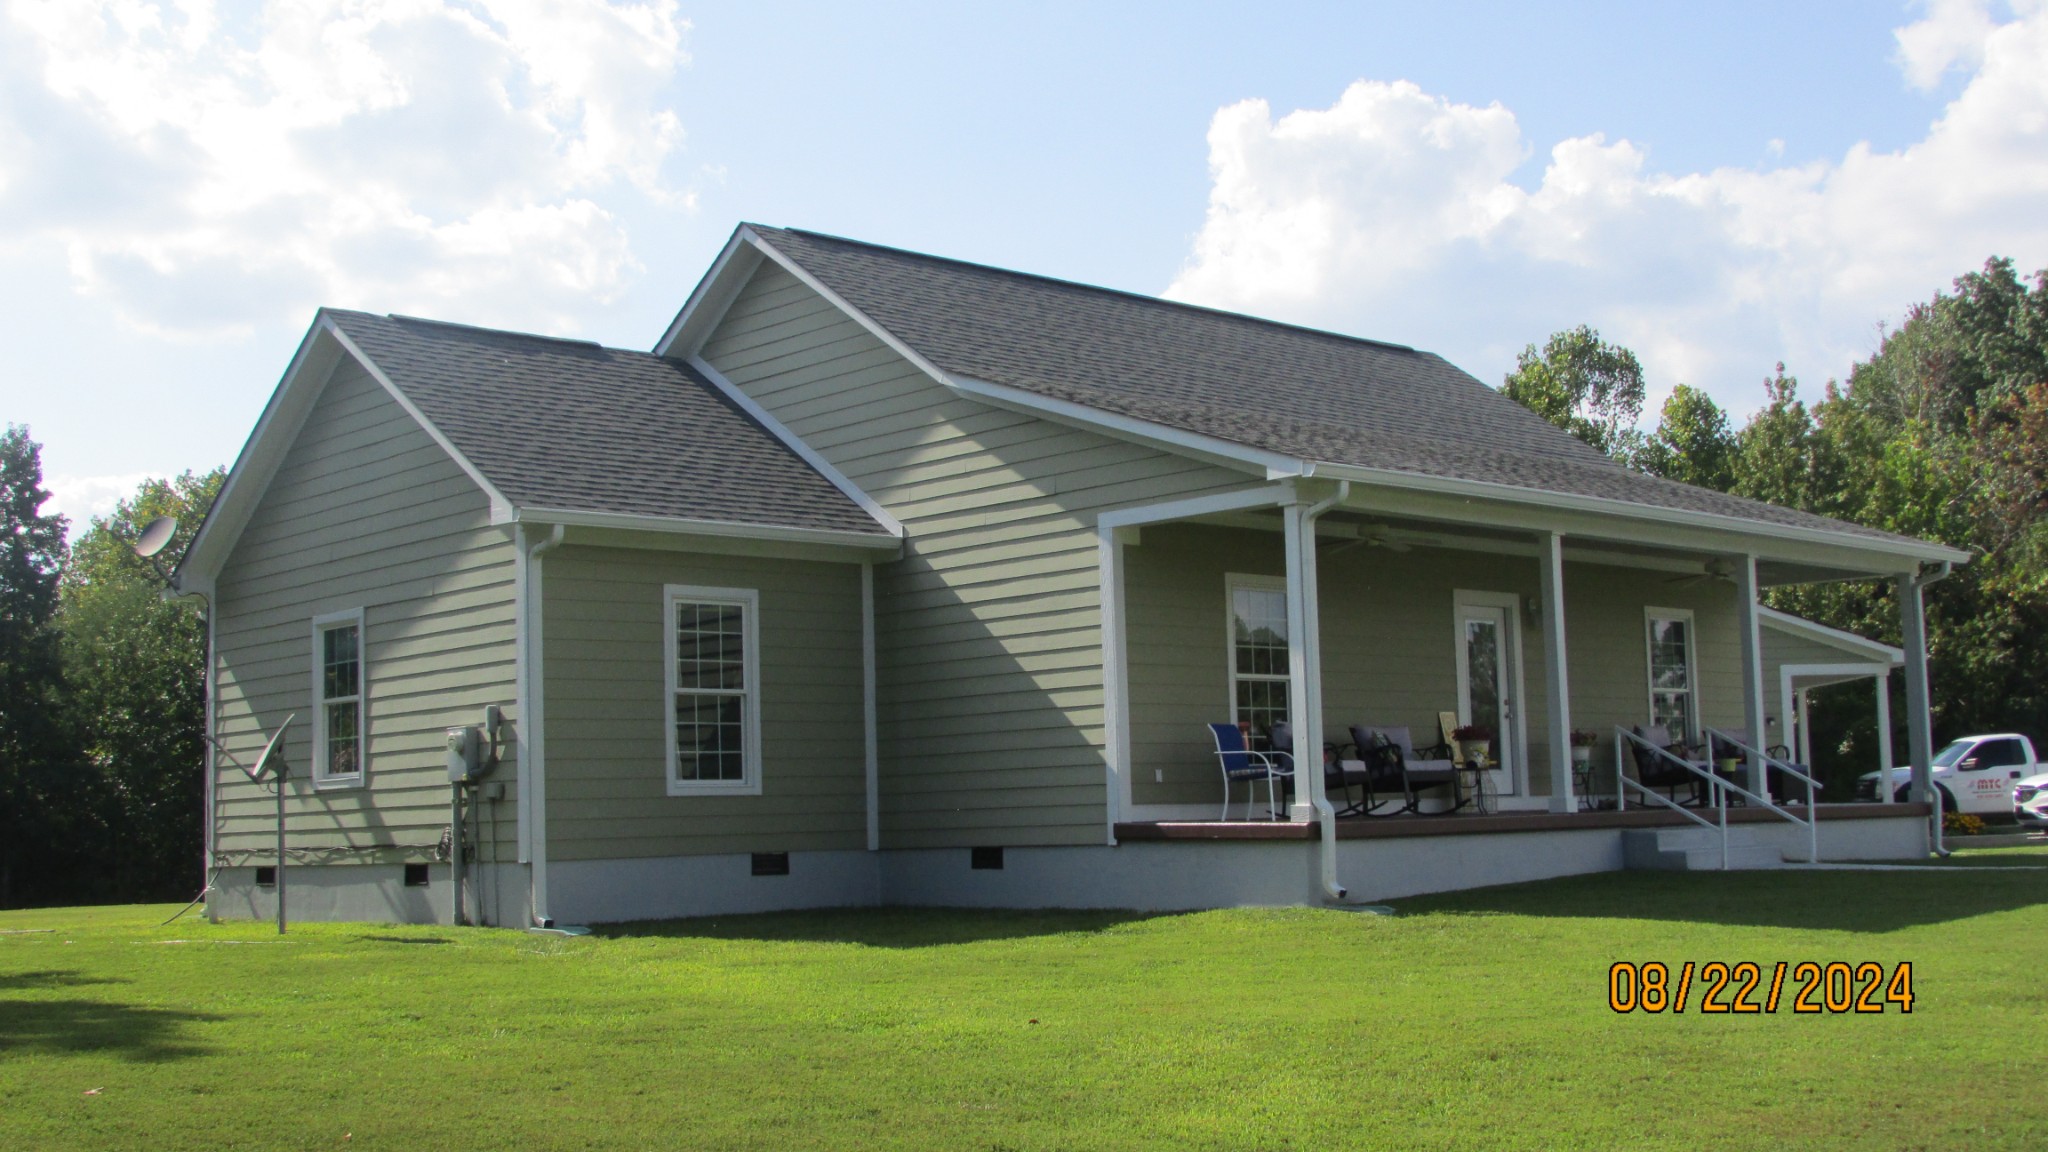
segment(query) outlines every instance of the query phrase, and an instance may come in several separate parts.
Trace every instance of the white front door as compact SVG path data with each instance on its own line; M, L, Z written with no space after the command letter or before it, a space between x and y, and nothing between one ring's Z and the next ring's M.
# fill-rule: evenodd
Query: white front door
M1458 606L1456 655L1459 693L1458 716L1461 724L1479 724L1494 732L1491 749L1496 768L1491 777L1497 795L1515 795L1520 771L1516 716L1519 703L1514 694L1519 677L1514 673L1519 666L1513 610L1507 606L1463 603Z

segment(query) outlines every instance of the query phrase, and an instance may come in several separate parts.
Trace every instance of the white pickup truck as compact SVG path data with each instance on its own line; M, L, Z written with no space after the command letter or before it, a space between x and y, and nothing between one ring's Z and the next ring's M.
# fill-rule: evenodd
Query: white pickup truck
M1933 781L1941 792L1943 811L2009 817L2014 811L2014 787L2019 781L2048 771L2038 759L2029 738L2012 732L1962 737L1939 750L1933 761ZM1895 767L1891 772L1895 799L1905 800L1910 789L1911 767ZM1878 772L1865 773L1858 781L1857 799L1877 800Z

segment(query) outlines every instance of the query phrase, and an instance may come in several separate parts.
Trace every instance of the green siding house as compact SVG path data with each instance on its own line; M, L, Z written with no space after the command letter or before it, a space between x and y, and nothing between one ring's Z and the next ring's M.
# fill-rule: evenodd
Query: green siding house
M1919 589L1968 556L1948 548L1629 472L1434 355L1401 347L808 233L742 225L650 353L396 316L323 309L282 379L175 579L210 605L208 862L214 916L271 915L282 862L293 916L542 926L753 910L888 903L1169 908L1356 901L1670 860L1700 821L1650 796L1629 731L1660 722L1676 741L1736 741L1749 857L1898 857L1928 850L1927 804L1817 805L1774 783L1810 686L1905 669L1909 759L1924 772L1931 755ZM1320 772L1296 772L1276 809L1230 820L1210 723L1316 732L1343 761L1353 726L1404 726L1432 745L1446 719L1495 729L1489 757L1470 761L1460 809L1434 792L1409 816L1349 819ZM1890 649L1760 608L1763 587L1845 579L1897 581L1907 647ZM449 729L478 728L489 772L461 787L449 782ZM243 771L280 730L284 796ZM1573 763L1573 731L1596 732L1591 762Z

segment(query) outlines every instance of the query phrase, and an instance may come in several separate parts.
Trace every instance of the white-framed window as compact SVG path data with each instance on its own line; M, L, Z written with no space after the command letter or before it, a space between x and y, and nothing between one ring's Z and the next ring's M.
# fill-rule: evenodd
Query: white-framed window
M1689 609L1645 608L1650 724L1664 726L1674 740L1694 741L1698 738L1700 711L1697 695L1696 640L1693 614Z
M1229 687L1233 720L1249 724L1254 734L1265 734L1275 722L1287 721L1289 714L1289 637L1286 582L1279 578L1233 574L1226 576Z
M367 740L365 616L362 608L314 617L312 624L313 780L316 787L355 787L365 783L367 762Z
M756 590L670 585L665 588L665 638L667 738L667 790L669 795L757 795L761 793L758 644L758 594Z

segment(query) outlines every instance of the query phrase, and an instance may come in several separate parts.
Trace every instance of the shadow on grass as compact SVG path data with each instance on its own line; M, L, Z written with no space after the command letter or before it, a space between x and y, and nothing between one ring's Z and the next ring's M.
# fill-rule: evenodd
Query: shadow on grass
M596 925L592 935L614 938L658 937L860 944L880 948L916 948L1075 933L1090 933L1170 914L1111 910L1018 910L890 907L813 910Z
M63 1053L110 1053L134 1061L155 1062L204 1055L205 1048L182 1039L182 1031L188 1024L222 1019L210 1014L150 1008L102 1000L80 999L11 999L0 1000L0 1059L29 1052ZM74 972L45 971L0 977L0 988L15 990L58 988L122 982L82 976Z
M1400 913L1451 913L1654 920L1878 933L2048 904L2048 889L2037 873L1931 870L1910 872L1794 871L1742 871L1727 873L1606 873L1406 899L1393 902Z
M452 939L444 937L427 937L388 935L362 935L357 937L357 941L406 945L444 945L454 943Z
M91 976L72 970L40 970L20 973L0 974L0 992L126 983L127 981L109 977Z

